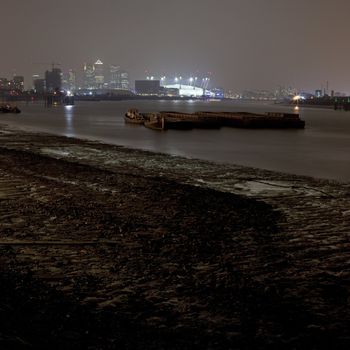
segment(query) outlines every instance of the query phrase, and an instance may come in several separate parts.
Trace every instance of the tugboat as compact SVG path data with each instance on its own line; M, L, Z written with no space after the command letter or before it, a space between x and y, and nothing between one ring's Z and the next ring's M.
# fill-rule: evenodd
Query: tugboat
M8 104L3 104L5 105L0 105L0 113L10 113L17 114L21 113L21 110L16 106L12 106Z

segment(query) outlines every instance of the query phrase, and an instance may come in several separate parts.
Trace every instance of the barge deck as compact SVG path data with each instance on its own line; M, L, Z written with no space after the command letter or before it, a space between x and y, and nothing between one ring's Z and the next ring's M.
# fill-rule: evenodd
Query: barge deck
M162 111L154 113L140 113L135 109L130 109L126 115L126 122L133 123L142 124L147 127L158 130L177 129L191 129L195 128L216 129L223 127L248 128L257 129L303 129L305 126L305 121L301 120L298 114L268 112L264 114L251 113L247 112L215 112L203 111L192 113L186 113L171 111Z

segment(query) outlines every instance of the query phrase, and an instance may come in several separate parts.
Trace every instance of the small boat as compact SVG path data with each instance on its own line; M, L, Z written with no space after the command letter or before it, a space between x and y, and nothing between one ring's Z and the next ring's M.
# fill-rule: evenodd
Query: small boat
M144 123L146 119L144 116L145 115L140 114L138 110L136 109L129 109L126 114L125 113L124 119L126 123L135 124L144 124Z
M3 104L5 105L0 105L0 113L10 113L17 114L21 113L21 110L16 106L12 106L8 104Z

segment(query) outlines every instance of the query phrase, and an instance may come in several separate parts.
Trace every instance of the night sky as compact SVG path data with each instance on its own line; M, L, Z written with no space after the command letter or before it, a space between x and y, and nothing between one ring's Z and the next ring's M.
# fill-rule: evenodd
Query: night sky
M80 70L85 61L95 61L98 57L107 64L118 64L130 72L132 79L143 78L147 69L153 75L205 75L210 71L215 85L238 91L249 88L261 88L272 89L279 85L291 85L299 89L313 91L329 80L329 88L350 93L350 0L180 0L175 1L161 0L59 0L1 0L1 18L0 25L1 37L0 76L11 78L14 72L25 76L27 87L31 82L31 74L42 73L50 66L33 64L37 62L61 62L63 70L70 68Z

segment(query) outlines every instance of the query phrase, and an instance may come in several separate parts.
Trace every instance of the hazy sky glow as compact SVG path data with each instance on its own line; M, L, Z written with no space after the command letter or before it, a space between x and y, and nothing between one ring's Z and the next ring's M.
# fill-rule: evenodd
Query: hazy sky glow
M216 85L238 91L248 88L273 88L277 85L292 85L298 88L313 91L328 79L332 90L350 92L350 43L349 0L177 0L122 0L1 0L2 17L0 24L2 46L0 60L0 76L10 77L13 71L25 75L27 83L33 73L41 73L48 67L33 64L37 62L59 61L64 69L81 69L83 62L100 58L107 63L115 63L130 71L132 79L143 78L146 69L153 75L211 73Z

